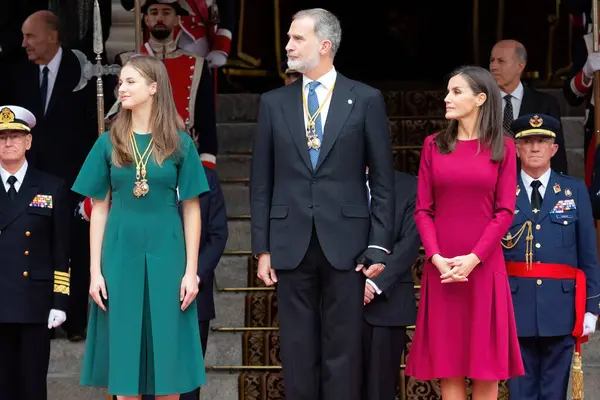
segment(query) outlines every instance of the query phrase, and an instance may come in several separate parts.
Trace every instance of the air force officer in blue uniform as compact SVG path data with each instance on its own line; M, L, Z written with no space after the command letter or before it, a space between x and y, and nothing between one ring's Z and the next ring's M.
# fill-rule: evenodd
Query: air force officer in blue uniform
M584 183L568 176L557 173L550 168L550 161L558 147L554 141L560 123L550 116L540 114L523 116L513 122L511 128L515 135L517 153L521 161L521 169L516 187L517 200L513 223L503 241L521 351L526 372L525 376L509 380L508 386L511 400L566 400L574 346L580 344L581 338L594 332L600 308L600 274L595 231L589 195Z

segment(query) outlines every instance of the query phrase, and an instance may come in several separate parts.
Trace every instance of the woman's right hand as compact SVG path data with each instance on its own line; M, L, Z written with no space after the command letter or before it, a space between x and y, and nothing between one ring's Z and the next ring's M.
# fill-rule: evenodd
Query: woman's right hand
M107 292L106 288L105 281L101 273L91 275L89 293L96 304L104 311L106 311L106 308L102 299L107 300Z
M438 254L435 254L431 259L432 264L437 268L440 273L440 276L444 275L452 269L452 265L450 263L450 259L445 258ZM454 278L447 282L465 282L468 280L465 278L458 278L450 277Z

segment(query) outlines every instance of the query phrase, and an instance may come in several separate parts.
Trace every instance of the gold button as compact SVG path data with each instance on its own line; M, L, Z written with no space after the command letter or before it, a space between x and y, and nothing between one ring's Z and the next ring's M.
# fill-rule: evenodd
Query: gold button
M542 284L542 280L540 279L538 279L536 283L537 283L538 286L541 286Z
M540 243L536 243L535 247L536 245L536 248L540 249L538 248L541 248L541 244Z
M540 230L541 229L541 225L539 224L536 225L536 230Z
M540 261L536 261L537 264L540 264L542 262Z
M29 251L27 249L24 253L25 256L28 256L29 255Z
M28 276L28 272L26 271L24 271L23 274L24 277L27 277Z
M31 237L31 234L28 230L27 232L26 230L25 235L29 237L30 235Z
M191 89L191 86L188 86L187 88L188 90Z
M195 68L195 66L190 66L190 70L194 70Z

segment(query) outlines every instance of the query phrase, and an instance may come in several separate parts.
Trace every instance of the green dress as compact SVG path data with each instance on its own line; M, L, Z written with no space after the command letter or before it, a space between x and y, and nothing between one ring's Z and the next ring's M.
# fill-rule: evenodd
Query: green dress
M79 173L72 190L82 195L97 199L104 199L110 187L112 196L112 202L104 233L101 256L101 267L107 288L106 313L92 301L80 384L87 386L107 387L110 394L133 396L143 394L167 395L191 392L206 382L195 300L183 313L179 301L181 281L185 271L186 260L183 224L178 211L177 192L180 200L193 198L209 190L205 174L194 143L188 134L180 132L180 151L158 166L150 156L147 166L147 175L150 191L145 197L136 198L133 193L135 178L135 164L118 168L111 163L112 146L108 132L102 134L95 143ZM143 154L152 135L135 134L139 150Z

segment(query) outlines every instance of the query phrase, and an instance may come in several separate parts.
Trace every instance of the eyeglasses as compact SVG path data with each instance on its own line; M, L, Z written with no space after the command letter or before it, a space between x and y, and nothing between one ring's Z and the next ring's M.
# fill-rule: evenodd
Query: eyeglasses
M0 144L5 144L9 142L7 141L14 142L21 142L26 136L26 134L16 133L12 133L8 134L4 134L0 135Z

